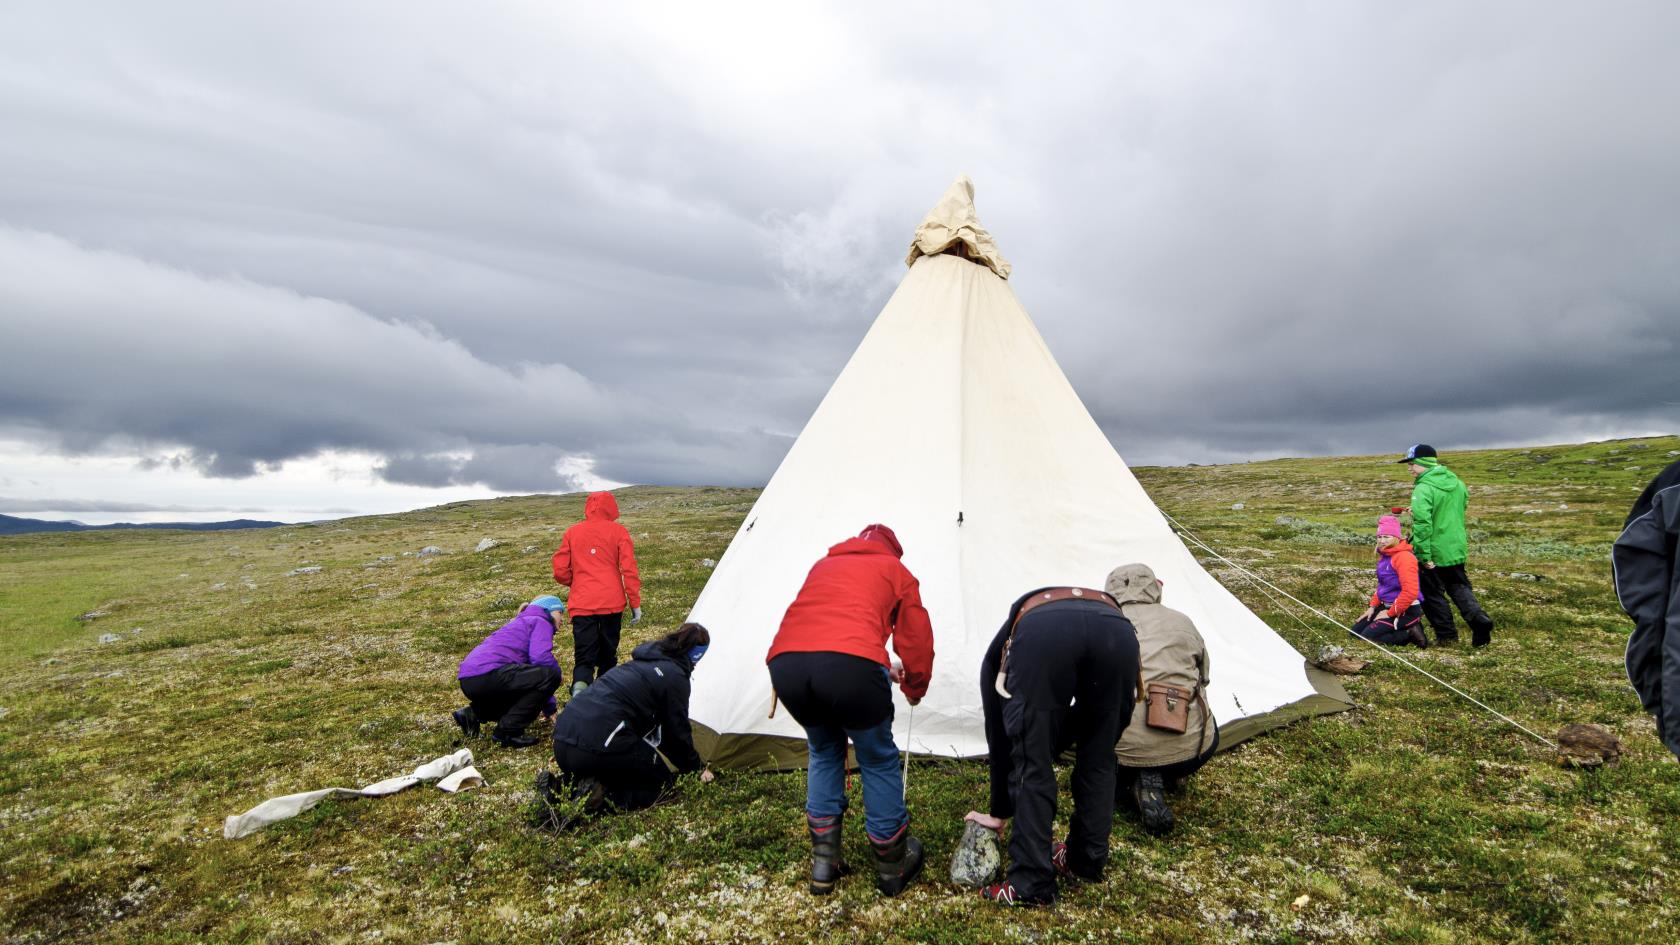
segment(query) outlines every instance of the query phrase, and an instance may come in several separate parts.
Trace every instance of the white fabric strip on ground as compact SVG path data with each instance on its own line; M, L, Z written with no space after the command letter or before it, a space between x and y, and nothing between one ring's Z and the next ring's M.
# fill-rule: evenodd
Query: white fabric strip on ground
M408 774L382 780L358 789L330 788L298 793L272 798L241 814L227 817L224 823L224 839L235 839L247 836L269 825L297 816L333 796L360 797L379 797L396 793L425 781L438 780L439 789L452 793L483 784L482 777L474 766L471 750L463 748L455 753L437 758L418 767Z

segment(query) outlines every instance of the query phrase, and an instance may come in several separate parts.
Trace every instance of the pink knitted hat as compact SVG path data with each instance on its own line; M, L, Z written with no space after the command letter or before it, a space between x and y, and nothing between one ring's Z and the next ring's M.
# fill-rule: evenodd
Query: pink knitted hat
M1390 515L1384 515L1379 520L1377 532L1378 537L1391 536L1397 538L1402 537L1401 525L1397 517Z

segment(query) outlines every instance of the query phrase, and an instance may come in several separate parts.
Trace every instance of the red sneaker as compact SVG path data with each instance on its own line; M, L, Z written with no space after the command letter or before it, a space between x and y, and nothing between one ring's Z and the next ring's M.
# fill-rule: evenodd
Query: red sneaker
M1046 906L1054 904L1051 900L1038 899L1021 895L1009 881L1005 881L986 886L981 889L982 898L1002 905L1022 907L1033 906Z

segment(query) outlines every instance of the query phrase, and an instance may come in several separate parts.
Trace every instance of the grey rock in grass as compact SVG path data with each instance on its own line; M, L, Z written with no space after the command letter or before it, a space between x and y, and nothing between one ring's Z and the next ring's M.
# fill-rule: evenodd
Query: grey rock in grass
M226 589L227 585L225 582L219 582L210 586L210 590L215 591L221 591Z
M1507 576L1512 579L1534 582L1542 582L1547 579L1542 576L1537 574L1524 572L1510 572Z
M534 545L528 545L521 549L521 554L528 554L536 552L538 550L538 546Z
M307 566L294 569L286 574L289 576L293 576L320 573L322 570L322 566Z
M970 888L979 888L997 881L1002 872L1002 850L996 832L969 820L950 863L950 879L955 884Z
M701 562L702 567L709 568L713 568L716 564L715 560L708 558L704 558Z
M424 557L434 556L443 554L444 550L441 547L433 545L429 545L424 547L418 552L419 556Z
M474 549L475 553L482 553L498 546L500 543L491 538L486 537L479 542Z
M1668 456L1680 456L1680 450L1672 450L1667 453Z
M397 559L395 555L379 555L376 559L377 562L384 563L393 562Z
M109 615L109 611L98 610L94 610L81 614L74 618L79 621L92 621Z
M1245 503L1241 502L1237 502L1232 504L1230 508L1234 511L1242 511L1245 507Z
M1533 515L1542 514L1542 510L1538 509L1527 509L1529 510L1525 510L1520 514L1525 515Z
M103 644L110 644L120 642L122 639L121 635L114 633L107 633L101 635L98 639L98 643Z

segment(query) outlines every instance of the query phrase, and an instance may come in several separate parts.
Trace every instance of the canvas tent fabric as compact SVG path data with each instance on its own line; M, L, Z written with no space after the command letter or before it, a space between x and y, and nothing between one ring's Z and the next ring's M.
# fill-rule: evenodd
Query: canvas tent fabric
M915 712L912 738L908 705L896 692L895 740L915 754L972 758L986 754L978 678L981 658L1016 596L1035 587L1068 584L1099 588L1113 566L1145 562L1166 582L1166 603L1190 616L1206 640L1215 674L1207 695L1227 746L1291 718L1345 708L1352 703L1329 675L1308 670L1304 658L1204 570L1178 538L1086 409L1005 280L1009 268L974 213L971 185L962 177L918 229L907 273L739 528L689 615L712 631L712 647L695 673L690 712L702 756L719 767L800 767L806 762L802 730L784 709L771 716L772 692L764 660L772 638L811 565L833 544L872 522L884 522L898 533L932 621L936 649L932 686ZM963 245L960 253L948 252L947 236Z
M242 814L228 816L224 822L224 839L242 838L275 823L295 817L330 797L379 797L394 794L429 780L437 780L437 788L452 794L482 784L483 778L473 764L471 749L461 749L451 754L439 757L417 767L408 774L385 779L357 789L341 788L328 788L292 794L269 799Z

